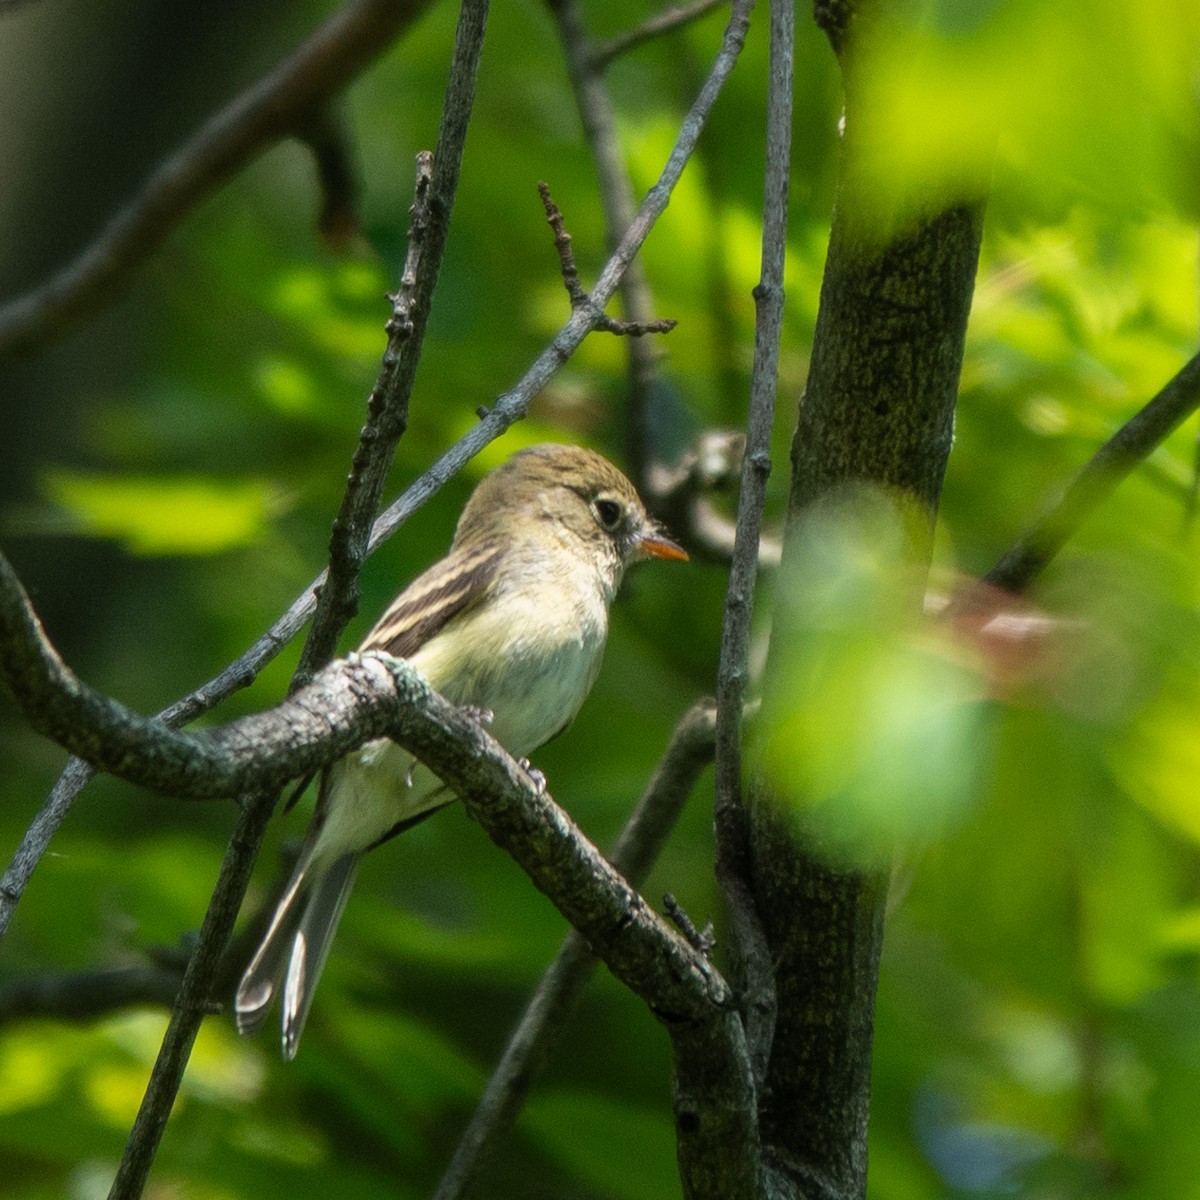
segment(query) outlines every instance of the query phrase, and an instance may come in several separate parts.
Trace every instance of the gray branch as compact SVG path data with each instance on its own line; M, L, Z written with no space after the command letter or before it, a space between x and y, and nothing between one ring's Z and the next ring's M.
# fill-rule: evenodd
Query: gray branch
M0 670L30 726L89 763L91 767L161 793L188 799L214 799L278 787L315 771L372 738L387 735L396 728L395 704L419 703L428 688L412 669L400 690L372 657L343 661L327 668L278 707L208 730L185 734L93 690L70 671L46 638L22 588L6 559L0 554Z
M63 666L43 638L27 657L57 664L44 680L22 670L20 699L31 717L75 751L87 750L94 766L141 784L196 798L229 795L275 784L318 767L372 737L388 736L425 763L463 799L469 810L498 844L509 852L611 968L671 1028L720 1021L733 997L715 969L672 931L534 780L471 716L437 695L409 663L373 653L333 664L277 708L191 735L168 729L90 691ZM7 619L11 573L0 558L4 644L16 642ZM69 718L42 720L40 714L60 703Z
M294 677L294 684L306 680L333 656L341 632L357 612L360 596L360 572L368 553L370 533L399 439L407 428L409 403L454 199L452 185L448 198L444 194L448 180L456 187L463 145L461 137L446 152L451 164L436 173L433 156L423 151L417 157L415 193L410 215L407 255L398 291L392 296L393 312L386 326L387 341L378 378L367 403L367 420L360 434L340 508L333 522L326 578L318 590L316 610Z
M589 66L592 71L603 71L619 57L657 38L675 31L704 17L721 7L725 7L727 0L698 0L694 3L665 9L636 28L613 36L593 46L589 55Z

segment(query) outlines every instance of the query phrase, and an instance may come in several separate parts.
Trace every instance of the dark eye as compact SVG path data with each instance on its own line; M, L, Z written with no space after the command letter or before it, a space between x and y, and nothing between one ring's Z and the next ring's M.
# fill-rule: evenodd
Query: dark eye
M622 507L617 501L606 498L598 498L594 504L594 510L599 521L604 528L610 532L616 529L621 521L623 513Z

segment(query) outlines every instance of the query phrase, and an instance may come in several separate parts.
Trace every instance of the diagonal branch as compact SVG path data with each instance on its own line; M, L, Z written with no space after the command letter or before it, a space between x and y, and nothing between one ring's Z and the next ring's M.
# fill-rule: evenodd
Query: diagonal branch
M157 248L190 211L269 146L301 129L314 113L377 58L424 13L431 0L350 0L289 57L209 120L194 136L159 165L135 198L78 257L34 291L0 306L0 353L34 348L115 298L130 276Z
M368 403L368 415L352 464L349 481L330 537L328 578L320 590L316 612L295 677L301 682L334 655L338 636L358 609L359 575L369 551L370 534L397 445L407 427L408 409L453 211L475 91L488 4L463 4L441 117L437 147L431 164L427 155L418 156L416 195L411 212L408 253L400 288L392 298L393 314L387 325L388 339L379 376Z
M1140 410L1109 439L1071 481L1059 499L1001 559L984 578L986 582L1013 592L1023 591L1039 575L1087 517L1114 491L1116 487L1200 406L1200 354L1196 355Z
M705 1024L730 1006L732 994L712 965L672 931L582 833L523 766L512 758L472 716L439 696L407 661L372 653L328 666L314 681L274 709L197 733L179 733L137 716L86 688L62 665L42 635L26 657L39 660L54 677L43 682L17 673L35 704L52 691L72 707L71 719L61 725L51 722L56 739L77 750L86 749L95 766L136 782L188 796L207 797L267 786L342 755L371 737L388 736L426 764L466 802L470 811L497 843L509 852L618 976L668 1025ZM265 824L262 805L243 808L243 823ZM203 931L193 965L206 945ZM10 582L10 572L0 572L0 584ZM14 632L6 619L4 635Z
M527 1006L435 1192L432 1200L460 1200L495 1151L500 1141L515 1122L537 1074L597 963L594 955L578 932L570 932ZM700 701L681 719L643 796L610 856L610 862L635 887L639 888L669 834L699 774L712 758L715 711L710 701Z
M44 634L24 592L6 559L0 554L0 670L30 726L88 762L92 768L159 792L187 799L213 799L282 786L346 754L370 738L387 734L393 722L385 703L393 691L366 660L335 664L321 672L280 707L212 729L186 734L138 713L88 687L64 664Z
M635 190L621 152L613 106L603 76L603 67L594 61L593 52L576 0L547 0L557 27L566 67L580 117L584 137L594 161L608 245L613 248L632 221L635 210ZM639 485L644 484L651 454L648 438L659 351L649 343L636 337L626 344L628 395L626 421L627 464ZM652 321L653 300L642 264L634 262L621 281L621 300L625 318L635 329Z

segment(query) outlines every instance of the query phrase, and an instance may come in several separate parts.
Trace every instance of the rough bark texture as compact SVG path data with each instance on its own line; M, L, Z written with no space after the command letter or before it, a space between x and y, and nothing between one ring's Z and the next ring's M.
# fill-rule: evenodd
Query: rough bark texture
M793 475L784 550L784 573L816 569L798 561L798 532L807 509L846 483L875 484L916 502L929 516L917 533L921 544L932 524L953 434L953 413L980 238L981 207L953 197L929 196L922 210L885 229L872 221L876 198L866 192L854 168L854 88L848 84L847 125L835 217L822 289L811 368L792 451ZM823 861L808 848L793 816L798 798L773 794L767 780L755 773L750 786L752 885L776 971L778 1014L761 1111L761 1137L775 1168L793 1181L804 1197L861 1197L866 1191L866 1144L874 1005L886 888L883 879ZM796 636L779 606L770 658L778 662L784 639ZM855 40L840 23L835 45L850 70ZM845 7L856 22L865 6Z
M896 488L920 501L933 517L953 437L954 406L979 246L980 211L960 203L920 219L880 246L861 224L861 207L838 202L824 277L810 372L792 448L793 472L790 513L794 517L836 485L855 480Z

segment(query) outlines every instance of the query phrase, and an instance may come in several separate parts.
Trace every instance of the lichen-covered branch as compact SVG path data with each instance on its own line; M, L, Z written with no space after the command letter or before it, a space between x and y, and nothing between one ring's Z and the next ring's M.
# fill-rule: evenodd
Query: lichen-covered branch
M213 799L282 786L290 780L307 775L372 738L388 734L394 723L395 686L373 658L358 659L328 667L279 707L209 730L186 734L138 713L87 686L65 665L46 638L24 592L6 559L0 554L0 672L30 726L89 763L92 768L181 799ZM428 689L414 673L409 702Z

